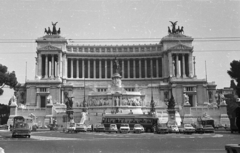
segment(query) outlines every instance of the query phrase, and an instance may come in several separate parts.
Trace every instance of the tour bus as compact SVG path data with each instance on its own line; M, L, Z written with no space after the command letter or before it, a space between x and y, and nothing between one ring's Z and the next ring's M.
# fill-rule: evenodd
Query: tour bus
M30 138L31 134L31 130L29 124L31 121L28 119L22 116L15 116L13 119L12 135L13 138L17 136L26 136Z
M145 132L154 132L154 128L157 124L158 122L158 118L154 117L150 115L138 114L105 114L102 119L102 123L105 127L106 131L108 131L110 126L110 124L116 124L118 129L120 129L121 124L129 124L131 130L133 130L135 124L141 124L144 128Z

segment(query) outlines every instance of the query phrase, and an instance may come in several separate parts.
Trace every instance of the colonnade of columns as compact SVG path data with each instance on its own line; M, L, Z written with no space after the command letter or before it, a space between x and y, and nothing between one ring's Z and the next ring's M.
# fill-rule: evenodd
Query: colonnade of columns
M60 56L56 54L39 54L37 58L37 67L36 76L40 76L40 77L45 79L52 78L56 78L60 76L60 73L62 73L62 69L61 71L60 66L62 66L62 63L58 61L61 61L61 56Z
M67 61L67 77L70 78L90 78L97 79L99 78L104 79L111 78L114 71L113 72L113 67L114 59L97 59L77 58L68 58ZM162 59L161 57L158 57L154 58L136 58L118 59L120 67L121 67L121 71L120 73L123 78L151 78L151 77L155 78L162 77Z
M189 54L173 54L170 56L169 57L170 74L171 75L174 77L191 77L193 76L192 67L192 55L191 53Z

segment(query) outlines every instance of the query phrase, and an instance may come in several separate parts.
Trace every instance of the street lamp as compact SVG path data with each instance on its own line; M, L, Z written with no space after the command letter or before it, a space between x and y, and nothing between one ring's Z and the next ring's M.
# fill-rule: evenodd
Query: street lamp
M83 112L86 112L87 111L86 106L85 93L85 72L83 78L84 78L83 82L84 80L84 92L83 105ZM85 70L85 64L84 66L84 72Z
M153 114L155 111L155 104L153 98L152 84L152 67L151 69L151 101L150 106L151 104L151 108L150 112Z

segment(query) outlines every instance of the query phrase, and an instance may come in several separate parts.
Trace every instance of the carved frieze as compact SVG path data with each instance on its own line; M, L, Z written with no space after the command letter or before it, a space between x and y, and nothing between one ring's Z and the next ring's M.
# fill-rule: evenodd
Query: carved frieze
M49 45L42 47L37 50L61 50L61 49L55 46Z

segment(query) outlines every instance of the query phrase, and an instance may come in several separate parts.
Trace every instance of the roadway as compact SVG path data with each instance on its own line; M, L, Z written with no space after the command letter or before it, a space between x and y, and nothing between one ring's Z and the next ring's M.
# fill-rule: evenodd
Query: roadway
M0 147L4 149L5 153L79 153L77 152L86 153L153 153L157 152L166 153L186 153L190 152L201 153L226 153L224 148L225 144L236 144L240 143L240 134L235 133L231 135L229 131L221 132L217 132L209 134L160 134L146 133L138 134L130 133L126 134L114 133L98 133L94 132L76 133L65 133L58 131L42 131L32 132L31 138L11 138L11 133L8 131L0 131Z

